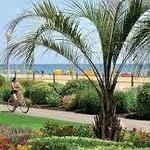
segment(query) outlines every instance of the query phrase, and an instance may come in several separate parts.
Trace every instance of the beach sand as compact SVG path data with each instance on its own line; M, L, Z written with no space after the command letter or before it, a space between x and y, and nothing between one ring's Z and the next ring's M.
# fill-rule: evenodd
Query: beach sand
M53 82L55 78L55 82L60 82L58 83L64 84L68 81L74 79L76 79L77 78L74 74L74 76L66 75L55 75L55 77L53 75L44 74L44 75L39 74L35 74L33 77L33 74L17 74L17 78L20 80L27 80L25 79L33 80L34 77L34 80L42 81L47 82ZM118 80L116 88L118 90L125 90L131 88L136 87L143 84L149 82L150 84L150 77L134 77L133 82L133 87L131 87L131 77L119 77ZM79 76L78 75L78 79L86 79L86 77L84 76ZM94 80L95 80L97 79L93 76L89 77ZM6 77L8 76L6 74L2 74ZM13 74L9 76L11 77L15 76L13 75Z

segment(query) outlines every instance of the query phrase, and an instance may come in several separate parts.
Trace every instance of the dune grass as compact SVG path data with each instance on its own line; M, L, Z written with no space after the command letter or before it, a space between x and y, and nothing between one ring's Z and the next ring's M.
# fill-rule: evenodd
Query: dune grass
M35 128L39 128L43 127L43 124L48 121L52 124L66 125L72 126L76 126L85 125L82 123L68 121L58 120L45 118L39 117L34 117L22 114L13 113L9 112L0 112L0 124L7 125L15 127L24 127Z

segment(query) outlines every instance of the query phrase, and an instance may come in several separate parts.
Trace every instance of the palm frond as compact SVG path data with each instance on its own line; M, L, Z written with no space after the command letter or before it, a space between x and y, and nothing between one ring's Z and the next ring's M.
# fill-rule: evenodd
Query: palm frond
M47 52L52 50L68 59L68 60L79 67L77 64L78 60L85 58L92 68L98 81L100 87L104 90L108 89L110 90L115 87L117 78L122 68L125 64L129 58L133 57L138 66L143 60L142 58L140 62L140 57L146 58L149 54L149 49L148 51L147 45L149 45L149 32L150 24L149 22L150 18L145 21L139 19L143 14L146 11L150 8L150 4L143 0L114 0L88 1L78 2L74 0L69 5L69 9L72 11L68 13L64 13L49 0L42 0L44 1L33 4L33 9L23 14L10 23L8 27L8 31L14 36L9 40L9 45L7 49L7 57L13 56L22 58L27 63L32 63L34 58L33 58L36 47L41 46L45 47ZM16 29L19 33L18 24L24 20L29 18L32 19L39 18L45 20L38 26L37 26L27 34L17 38ZM97 48L99 53L95 53L102 58L103 62L104 75L105 77L103 81L101 77L101 72L97 69L92 58L93 52L92 47L89 42L89 37L93 43L97 43ZM94 29L94 33L88 37L87 35L90 34L89 29L87 24L83 27L81 18L85 18L85 19ZM117 60L123 54L125 54L118 69L116 66ZM112 76L116 68L118 72L114 78ZM139 51L142 47L145 51ZM97 35L97 42L96 40L95 35ZM88 29L83 29L85 26Z

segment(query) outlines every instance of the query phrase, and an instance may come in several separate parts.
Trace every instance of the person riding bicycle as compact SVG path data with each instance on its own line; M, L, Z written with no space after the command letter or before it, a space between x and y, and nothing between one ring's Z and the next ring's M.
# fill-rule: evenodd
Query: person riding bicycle
M18 82L16 77L13 77L11 84L11 93L13 96L14 101L18 101L19 99L18 98L19 94L18 93L20 92L22 88Z
M29 110L29 106L26 100L23 96L23 92L24 90L20 85L18 82L16 77L13 77L11 83L11 93L12 95L9 99L7 103L7 107L9 111L14 112L18 106L19 106L21 110L23 113L27 113Z

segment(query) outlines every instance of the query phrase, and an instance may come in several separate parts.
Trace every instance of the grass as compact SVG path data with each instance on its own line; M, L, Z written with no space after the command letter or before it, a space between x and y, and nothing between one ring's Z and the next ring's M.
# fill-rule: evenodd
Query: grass
M85 125L82 123L68 121L58 120L45 118L39 117L34 117L21 114L19 114L8 112L0 112L0 124L9 125L9 126L18 127L24 127L35 128L39 128L43 127L43 124L48 121L52 123L50 124L56 124L63 125L76 126Z

